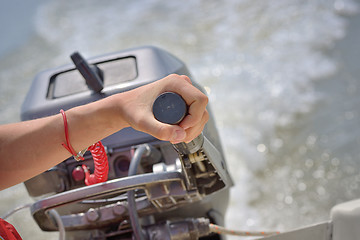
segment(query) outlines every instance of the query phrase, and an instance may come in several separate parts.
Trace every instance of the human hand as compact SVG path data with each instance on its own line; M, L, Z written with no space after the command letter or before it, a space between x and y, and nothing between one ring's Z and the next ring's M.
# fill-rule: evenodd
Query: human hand
M184 142L189 142L200 134L209 117L206 107L208 99L203 93L192 85L189 77L172 74L160 80L124 93L115 94L97 101L70 109L66 111L69 128L69 138L74 149L83 149L125 127L132 127L137 130L145 132L161 140L168 141L173 143ZM62 147L61 143L66 141L64 131L64 122L60 113L49 117L28 121L0 126L0 151L2 158L0 158L0 190L26 180L41 173L69 157L69 153ZM163 92L174 92L182 96L188 106L188 114L179 125L171 125L159 122L155 118L152 111L152 106L156 98ZM23 164L23 156L27 156L26 163L32 167L23 169L16 167ZM48 151L40 151L44 148Z
M189 142L200 134L209 118L209 115L206 109L206 107L208 100L207 96L191 84L191 80L187 76L172 74L162 79L127 92L123 93L123 110L122 114L129 126L135 129L149 134L161 140L168 141L173 143L184 142ZM153 115L152 106L156 98L164 92L174 92L182 96L188 106L188 115L183 119L179 125L171 125L159 122Z

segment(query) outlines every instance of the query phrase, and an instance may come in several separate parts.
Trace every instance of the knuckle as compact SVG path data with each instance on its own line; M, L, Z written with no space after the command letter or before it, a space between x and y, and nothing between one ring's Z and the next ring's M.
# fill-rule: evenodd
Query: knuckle
M208 104L209 100L208 96L205 94L199 91L201 93L197 94L196 98L199 103L203 106L206 106Z
M207 105L209 101L208 96L207 96L204 94L202 94L201 100Z
M170 78L179 78L181 77L177 74L173 73L168 76Z
M204 117L205 123L206 121L207 123L210 118L209 112L207 111L205 111L204 113Z
M191 79L186 75L181 75L180 77L186 81L186 82L191 83Z

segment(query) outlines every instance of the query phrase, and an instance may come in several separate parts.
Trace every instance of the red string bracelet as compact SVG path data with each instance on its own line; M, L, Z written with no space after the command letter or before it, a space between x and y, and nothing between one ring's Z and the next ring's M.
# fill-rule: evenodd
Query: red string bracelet
M86 185L90 185L98 183L107 181L109 168L108 165L108 160L105 148L101 142L99 141L91 146L77 153L75 151L71 145L69 138L67 120L65 112L62 108L60 112L63 118L65 131L66 143L62 143L62 146L70 152L76 161L84 160L83 156L87 150L90 150L94 161L94 168L95 166L94 174L90 174L87 165L82 165L86 175L85 182Z
M65 132L66 144L64 143L62 143L62 146L70 152L70 154L72 154L75 160L80 161L80 160L84 160L83 154L87 151L87 148L77 153L75 151L71 145L70 143L68 131L68 127L66 115L64 110L62 108L60 111L61 115L62 114L64 125Z

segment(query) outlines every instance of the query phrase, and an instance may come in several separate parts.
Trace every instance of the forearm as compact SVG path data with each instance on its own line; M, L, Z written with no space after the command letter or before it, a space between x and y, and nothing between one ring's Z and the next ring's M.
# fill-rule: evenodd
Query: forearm
M125 127L130 126L123 117L125 115L122 109L124 98L123 94L118 94L93 103L71 109L66 112L67 120L69 128L69 135L71 143L76 152L77 152L86 148L98 141Z
M176 75L169 76L150 84L122 93L110 96L96 102L74 108L66 111L69 137L70 142L76 153L100 140L124 128L130 126L139 131L147 133L161 140L170 141L174 143L182 141L189 142L200 134L209 117L206 109L207 97L192 85L189 77ZM61 113L54 116L25 122L0 126L0 190L28 179L56 165L71 155L62 145L66 140L63 119ZM158 95L167 91L171 91L181 95L189 107L188 114L179 125L170 125L159 122L154 117L152 111L152 105Z
M66 143L64 128L64 123L61 114L45 118L24 122L0 126L0 190L21 182L34 176L54 166L70 156L70 153L62 146L62 142ZM76 152L86 148L96 142L128 125L121 117L121 104L114 104L121 100L121 96L113 96L97 102L71 109L66 112L68 123L70 142Z

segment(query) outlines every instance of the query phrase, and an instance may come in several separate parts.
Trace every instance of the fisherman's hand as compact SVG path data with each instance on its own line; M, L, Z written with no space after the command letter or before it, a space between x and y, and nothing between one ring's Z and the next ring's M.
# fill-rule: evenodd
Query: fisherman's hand
M126 95L124 104L122 107L125 120L132 128L149 134L161 140L168 141L173 143L184 142L189 142L199 135L203 129L205 124L209 120L209 115L206 109L208 99L206 95L192 85L191 81L187 76L172 74L162 79L152 83L124 93ZM171 125L160 122L153 117L152 106L156 98L164 92L174 92L182 96L188 106L188 114L179 125Z

